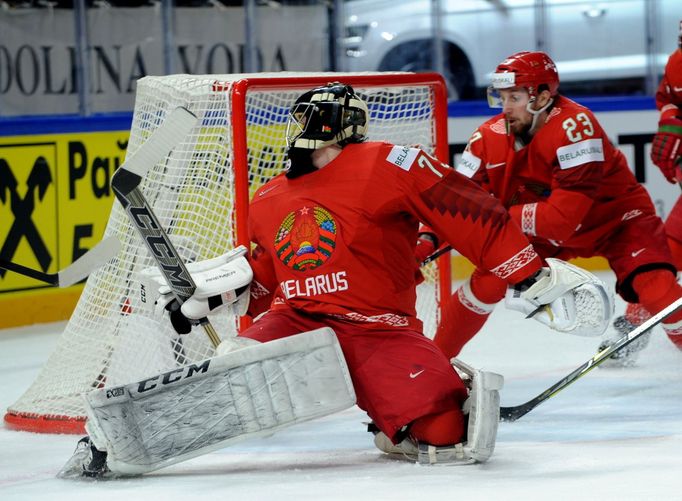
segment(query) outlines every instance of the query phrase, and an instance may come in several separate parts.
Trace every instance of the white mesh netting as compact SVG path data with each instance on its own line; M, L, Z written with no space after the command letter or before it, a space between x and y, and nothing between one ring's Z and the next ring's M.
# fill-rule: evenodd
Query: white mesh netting
M141 185L142 190L182 257L188 262L213 257L236 245L235 221L247 208L238 206L236 194L243 181L235 178L234 116L239 115L232 98L235 81L246 90L245 109L249 196L264 182L281 171L285 160L284 133L288 109L298 95L320 83L301 74L291 75L291 83L282 86L280 79L288 74L275 74L147 77L139 81L128 152L133 154L176 106L185 106L200 118L199 123L165 160L153 167ZM139 271L155 264L119 204L115 202L105 234L119 237L123 249L115 260L91 275L76 308L55 349L35 381L19 400L9 408L5 419L14 428L53 432L80 432L85 415L81 394L95 388L133 382L212 355L213 350L202 328L180 338L165 319L155 316L152 305L144 303L140 296ZM350 83L366 101L370 110L370 140L386 140L396 144L419 145L433 153L435 146L434 92L431 84L394 85L390 74L361 77L362 84L356 82L358 76L334 74L329 78ZM425 283L419 287L417 308L428 336L433 334L437 322L436 265L430 265ZM223 316L210 319L222 337L236 334L236 319ZM266 86L268 76L278 78L276 86ZM249 87L248 81L258 81L258 86Z

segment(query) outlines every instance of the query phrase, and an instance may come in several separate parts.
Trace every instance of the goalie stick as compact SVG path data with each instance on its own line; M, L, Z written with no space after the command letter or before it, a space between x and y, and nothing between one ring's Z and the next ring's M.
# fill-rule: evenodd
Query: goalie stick
M111 184L117 198L125 210L134 227L136 228L160 269L179 304L183 303L193 294L196 287L183 261L138 186L148 171L167 156L177 144L187 136L198 120L196 116L185 108L178 107L168 114L165 120L139 148L136 152L119 167L112 177ZM214 348L220 343L220 338L207 318L203 318L198 321L204 329Z
M55 273L46 273L0 258L0 268L22 275L62 288L70 286L84 279L97 268L101 266L111 259L116 256L120 249L120 241L114 236L109 236L102 240L94 247L88 251L67 267Z
M516 406L500 408L500 420L505 421L515 421L529 412L546 400L550 398L602 363L614 353L626 346L674 313L682 306L682 298L679 298L636 328L632 330L615 343L601 351L556 383L534 398L525 403Z

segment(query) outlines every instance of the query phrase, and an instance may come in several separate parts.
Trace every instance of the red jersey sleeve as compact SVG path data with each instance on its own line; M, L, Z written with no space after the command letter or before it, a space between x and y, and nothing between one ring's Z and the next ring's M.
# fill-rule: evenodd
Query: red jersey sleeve
M656 106L661 112L661 118L670 118L676 116L680 116L680 108L682 108L682 48L671 54L666 65L663 77L656 92Z
M560 112L537 133L533 140L529 161L534 163L538 169L551 169L551 194L546 199L533 203L511 206L510 213L526 234L540 237L558 243L568 240L578 229L592 207L605 171L605 162L610 161L615 154L607 136L592 113L585 108L577 106L568 106Z
M456 250L473 262L476 266L491 271L511 284L529 277L540 268L541 262L535 251L499 201L463 175L420 150L404 148L400 168L406 172L401 179L402 199L407 206L407 210L430 227ZM395 146L392 153L398 154L401 147ZM391 154L386 161L391 163Z
M250 290L250 300L247 314L254 318L264 312L268 310L272 301L277 283L271 258L258 244L247 258L254 274Z

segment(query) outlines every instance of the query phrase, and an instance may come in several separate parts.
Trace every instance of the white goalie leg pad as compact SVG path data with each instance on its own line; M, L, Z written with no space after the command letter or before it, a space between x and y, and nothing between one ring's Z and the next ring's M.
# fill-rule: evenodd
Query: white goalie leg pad
M464 405L464 412L469 414L467 440L463 447L465 456L470 458L475 462L486 462L492 454L495 446L500 415L500 400L499 391L503 388L504 380L502 375L491 372L476 370L456 359L453 359L453 364L465 372L472 371L471 387L469 397Z
M449 446L436 446L420 443L419 448L418 462L422 464L437 465L459 465L485 462L491 457L495 446L500 413L500 401L499 392L503 385L504 379L501 375L490 372L477 370L455 358L450 361L454 367L470 387L469 398L464 402L463 411L468 417L467 437L465 442Z
M85 396L88 419L86 428L97 449L108 452L107 465L114 475L135 475L151 471L198 456L248 438L265 436L294 424L317 418L351 407L355 402L355 394L346 363L334 332L328 327L290 337L246 347L220 356L195 363L128 385L92 391Z

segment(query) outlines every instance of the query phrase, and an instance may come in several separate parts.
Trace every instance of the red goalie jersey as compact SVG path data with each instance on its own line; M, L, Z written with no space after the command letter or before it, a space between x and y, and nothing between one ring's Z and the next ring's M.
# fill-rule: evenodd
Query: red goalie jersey
M655 209L647 193L632 174L622 153L613 146L590 110L562 96L558 96L546 122L528 145L517 144L515 136L507 133L504 115L500 114L492 118L479 127L472 136L457 168L459 172L469 177L499 198L533 243L548 249L544 257L557 254L551 248L568 250L563 257L590 256L623 221L645 215L655 215Z
M472 182L420 150L383 143L372 142L346 145L337 158L320 170L290 180L281 174L259 189L252 200L249 215L250 238L257 246L251 261L255 273L252 297L272 292L272 309L291 308L305 310L307 314L329 316L367 326L421 329L415 310L414 249L420 220L429 225L462 254L481 267L512 283L525 279L539 269L541 260L500 204ZM260 299L252 303L251 314L256 312Z

